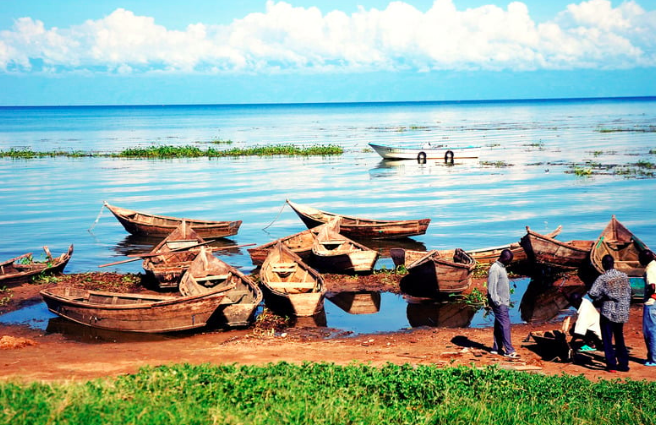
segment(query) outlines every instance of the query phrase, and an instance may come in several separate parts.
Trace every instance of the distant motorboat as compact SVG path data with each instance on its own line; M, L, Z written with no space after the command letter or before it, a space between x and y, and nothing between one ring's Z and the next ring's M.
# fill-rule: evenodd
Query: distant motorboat
M429 159L434 160L434 159L443 160L446 162L453 162L454 159L461 159L478 158L481 146L452 146L445 144L436 144L426 143L422 145L389 146L370 143L369 144L383 159L397 159L425 161Z

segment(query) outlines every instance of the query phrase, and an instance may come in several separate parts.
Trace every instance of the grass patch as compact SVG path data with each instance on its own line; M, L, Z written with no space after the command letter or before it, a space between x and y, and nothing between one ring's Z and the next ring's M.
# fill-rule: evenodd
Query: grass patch
M0 288L0 307L4 307L4 306L8 305L13 297L13 294L11 290L5 286L1 287Z
M246 148L233 148L221 150L210 147L206 149L202 149L196 146L179 146L165 145L157 146L153 145L148 147L138 147L128 148L116 153L105 153L74 151L54 151L38 152L27 148L19 149L0 150L0 156L18 159L27 159L47 157L67 157L71 158L84 157L99 157L149 159L198 158L211 158L253 156L321 156L340 155L344 152L343 148L335 145L325 145L302 147L291 145L281 145L261 146ZM220 142L226 143L231 141Z
M500 160L498 161L480 161L481 166L485 166L499 168L511 167L513 165L511 164L510 164L505 161Z
M636 132L649 133L656 132L656 126L652 125L642 127L624 128L619 127L613 128L606 128L604 127L596 129L595 131L602 133L626 132Z
M656 413L656 405L652 402L656 384L644 381L589 381L581 376L547 376L502 370L497 368L440 368L430 365L387 365L376 367L355 364L346 366L322 363L295 365L283 362L266 366L206 365L193 366L185 364L142 369L137 374L83 383L0 383L0 424L84 423L89 425L113 423L146 424L178 423L189 424L275 424L279 423L366 424L475 424L652 423Z

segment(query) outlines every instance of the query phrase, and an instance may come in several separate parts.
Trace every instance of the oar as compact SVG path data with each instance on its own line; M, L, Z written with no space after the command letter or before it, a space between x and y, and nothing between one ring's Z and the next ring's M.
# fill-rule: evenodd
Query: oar
M187 247L175 249L163 254L162 253L132 254L129 256L133 256L136 258L129 258L129 259L105 264L97 266L100 268L116 265L123 264L136 261L146 258L153 257L161 255L166 255L170 253L187 250L192 248L204 245L214 242L215 241L206 241L206 242L194 245ZM222 247L213 247L212 250L221 250L244 247L249 246L255 245L255 243L251 243L249 244L237 245Z

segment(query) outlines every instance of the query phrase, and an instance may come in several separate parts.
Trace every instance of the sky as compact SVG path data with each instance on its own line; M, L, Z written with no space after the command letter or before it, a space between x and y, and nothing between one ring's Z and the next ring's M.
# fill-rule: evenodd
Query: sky
M158 0L0 0L0 106L56 105L213 104L414 101L656 96L656 0L615 1L601 0L582 1L416 0L393 1L299 0L192 0L185 2Z

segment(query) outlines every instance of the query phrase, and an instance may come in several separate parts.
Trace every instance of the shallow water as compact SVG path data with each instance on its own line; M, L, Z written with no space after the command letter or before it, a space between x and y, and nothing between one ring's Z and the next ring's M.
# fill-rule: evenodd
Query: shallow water
M427 234L413 239L422 249L462 248L472 249L518 241L527 226L542 232L563 225L560 239L595 239L613 214L648 245L656 246L655 205L656 180L603 175L580 177L569 173L572 164L587 160L610 164L629 164L640 160L656 162L656 132L642 131L656 124L656 98L590 101L427 103L56 108L0 108L0 149L27 147L37 150L113 151L153 143L183 145L230 139L238 146L290 143L310 145L333 144L344 146L346 153L338 157L139 160L96 158L49 158L22 160L0 158L0 258L10 258L29 251L43 259L42 245L48 245L55 256L63 252L73 242L76 251L66 270L71 273L94 271L141 272L140 261L99 269L98 265L125 259L125 253L149 249L150 242L131 238L109 212L100 208L104 200L116 205L152 213L220 220L244 220L239 234L226 241L227 245L261 244L304 229L302 222L284 203L286 198L333 212L379 218L432 218ZM480 158L448 166L440 162L384 161L366 147L369 142L385 144L415 143L421 141L483 146ZM395 330L410 327L405 300L394 300L394 295L384 295L377 319L340 317L339 308L326 301L327 324L355 332ZM248 273L254 269L245 247L218 254L226 261ZM382 258L376 267L393 267L390 258ZM380 249L396 246L391 242L379 245ZM394 312L384 309L398 302ZM600 129L620 129L625 131L604 132Z

